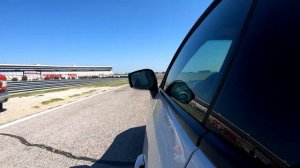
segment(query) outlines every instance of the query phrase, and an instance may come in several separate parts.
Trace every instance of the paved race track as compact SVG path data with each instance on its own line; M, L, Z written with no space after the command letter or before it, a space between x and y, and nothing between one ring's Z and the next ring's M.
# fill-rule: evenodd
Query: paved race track
M0 129L0 167L71 167L76 168L101 167L133 167L135 159L142 151L147 113L150 98L148 92L131 89L127 86L92 97L74 104L69 105L19 123Z

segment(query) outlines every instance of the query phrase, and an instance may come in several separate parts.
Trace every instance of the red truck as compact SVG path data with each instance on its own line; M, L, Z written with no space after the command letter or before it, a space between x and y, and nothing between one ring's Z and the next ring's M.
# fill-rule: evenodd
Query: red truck
M7 85L6 76L0 74L0 111L2 111L3 107L3 103L7 101L8 101L8 99L9 95L8 97Z

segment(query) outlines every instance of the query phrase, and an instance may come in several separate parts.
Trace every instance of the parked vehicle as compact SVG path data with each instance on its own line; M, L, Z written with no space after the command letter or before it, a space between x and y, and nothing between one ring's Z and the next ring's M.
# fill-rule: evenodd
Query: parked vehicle
M9 100L8 99L7 84L6 78L5 76L0 74L0 111L2 111L3 107L3 103Z
M183 41L170 64L161 84L157 87L157 80L153 71L149 69L140 70L129 74L130 86L137 89L149 90L152 97L149 119L147 124L144 145L144 152L137 158L135 167L163 168L230 167L244 168L249 167L300 167L300 123L299 103L300 71L299 67L300 45L300 1L294 0L216 0L210 5L191 30Z

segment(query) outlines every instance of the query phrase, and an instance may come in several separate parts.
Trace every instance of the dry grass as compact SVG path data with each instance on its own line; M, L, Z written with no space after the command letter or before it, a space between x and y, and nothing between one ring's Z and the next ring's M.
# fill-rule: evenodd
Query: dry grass
M21 93L10 94L10 96L8 97L12 98L17 97L21 98L22 97L26 97L31 96L44 94L52 92L56 92L63 91L71 89L71 86L69 89L69 87L67 88L62 88L48 89L36 91L25 92Z
M89 91L88 91L81 93L81 95L90 94L98 90L91 90Z
M58 98L54 98L46 101L41 102L41 104L46 105L56 102L64 100L65 99Z
M69 98L72 98L81 96L81 94L76 94L69 96Z
M70 98L77 97L85 95L88 95L92 93L98 91L96 90L92 90L84 92L83 92L80 94L75 94L68 97Z

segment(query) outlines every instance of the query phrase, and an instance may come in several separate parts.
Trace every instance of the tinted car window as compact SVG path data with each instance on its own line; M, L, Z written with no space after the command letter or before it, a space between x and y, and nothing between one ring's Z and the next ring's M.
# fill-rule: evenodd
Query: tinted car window
M218 84L221 74L220 70L233 44L237 40L249 10L252 1L250 0L243 1L237 0L226 0L217 4L214 10L210 13L193 33L180 52L176 60L169 71L165 86L166 92L168 94L180 105L200 121L203 119L207 104L209 104L212 98L215 89Z
M300 7L300 1L272 1L272 5L264 1L259 1L256 8L250 24L233 67L216 103L214 110L216 112L247 134L263 145L285 162L291 165L299 164L300 158L300 136L299 132L300 128L299 122L300 114L298 105L300 101L299 96L300 76L299 61L297 61L300 54L299 46L300 28L299 23L294 18L300 18L299 5Z

